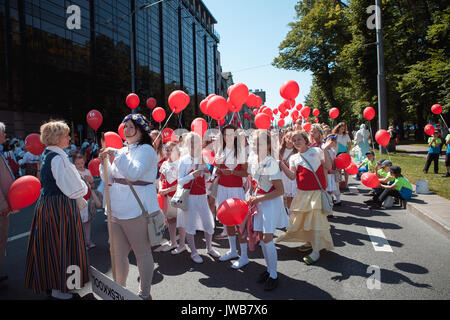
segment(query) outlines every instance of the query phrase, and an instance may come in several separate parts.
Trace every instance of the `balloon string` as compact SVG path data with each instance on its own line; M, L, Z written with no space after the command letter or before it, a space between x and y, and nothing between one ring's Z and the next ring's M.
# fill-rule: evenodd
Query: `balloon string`
M446 122L442 116L442 114L440 114L440 116L446 127L447 129L448 127L448 126Z
M161 123L159 123L160 129L159 128L159 133L157 137L154 141L157 141L160 136L161 136L162 132L166 126L168 122L174 113L173 110L172 112L167 119L162 129L161 128Z

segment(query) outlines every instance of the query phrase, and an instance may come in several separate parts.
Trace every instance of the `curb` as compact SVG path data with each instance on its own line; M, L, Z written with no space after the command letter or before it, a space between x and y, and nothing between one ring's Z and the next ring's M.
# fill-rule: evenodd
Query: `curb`
M413 214L418 217L423 221L433 228L437 231L438 231L445 236L450 240L450 227L444 223L445 222L440 221L428 213L424 210L422 210L416 206L415 205L414 203L407 202L407 206L406 209L409 213Z

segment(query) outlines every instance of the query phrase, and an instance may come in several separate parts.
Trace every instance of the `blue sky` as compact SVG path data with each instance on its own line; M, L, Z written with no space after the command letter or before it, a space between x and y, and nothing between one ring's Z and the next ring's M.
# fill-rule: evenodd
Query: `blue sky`
M278 69L270 65L278 53L278 46L285 38L289 30L288 23L294 20L296 0L202 0L219 23L214 26L220 37L219 49L221 56L221 64L224 72L230 71L233 75L233 79L235 83L241 82L245 84L251 89L261 89L266 91L266 105L273 109L279 105L283 100L279 94L279 88L287 80L296 80L300 87L300 93L295 102L304 104L304 97L309 93L312 81L312 74L308 72L301 72Z

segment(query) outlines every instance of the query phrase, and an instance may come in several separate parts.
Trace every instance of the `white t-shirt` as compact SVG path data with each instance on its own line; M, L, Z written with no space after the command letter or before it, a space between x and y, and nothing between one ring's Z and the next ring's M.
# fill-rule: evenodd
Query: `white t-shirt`
M347 146L351 141L351 140L348 134L343 134L345 135L338 135L337 140L337 142L343 145L343 146Z
M311 171L311 167L307 164L309 163L313 168L315 173L325 159L324 153L322 149L315 147L311 147L306 152L302 153L297 153L290 157L289 162L289 167L297 170L298 166L301 166L306 169ZM304 159L305 157L308 163Z

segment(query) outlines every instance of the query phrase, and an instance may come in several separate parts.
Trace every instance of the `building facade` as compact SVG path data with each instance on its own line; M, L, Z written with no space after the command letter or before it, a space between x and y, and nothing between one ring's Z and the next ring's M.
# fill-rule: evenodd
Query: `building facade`
M125 103L126 96L133 91L139 96L141 101L137 111L149 117L150 113L145 104L149 96L157 99L157 106L165 108L168 117L170 113L167 103L168 96L173 90L181 89L190 96L190 104L182 113L171 118L170 126L189 126L192 119L200 115L199 102L211 93L218 93L220 58L217 48L220 40L214 26L217 22L201 0L166 0L162 1L116 0L1 0L0 6L0 114L12 134L22 136L38 130L40 125L32 113L65 119L75 127L82 124L86 135L86 115L89 110L96 109L102 113L104 119L99 131L116 130L119 123L130 110Z

